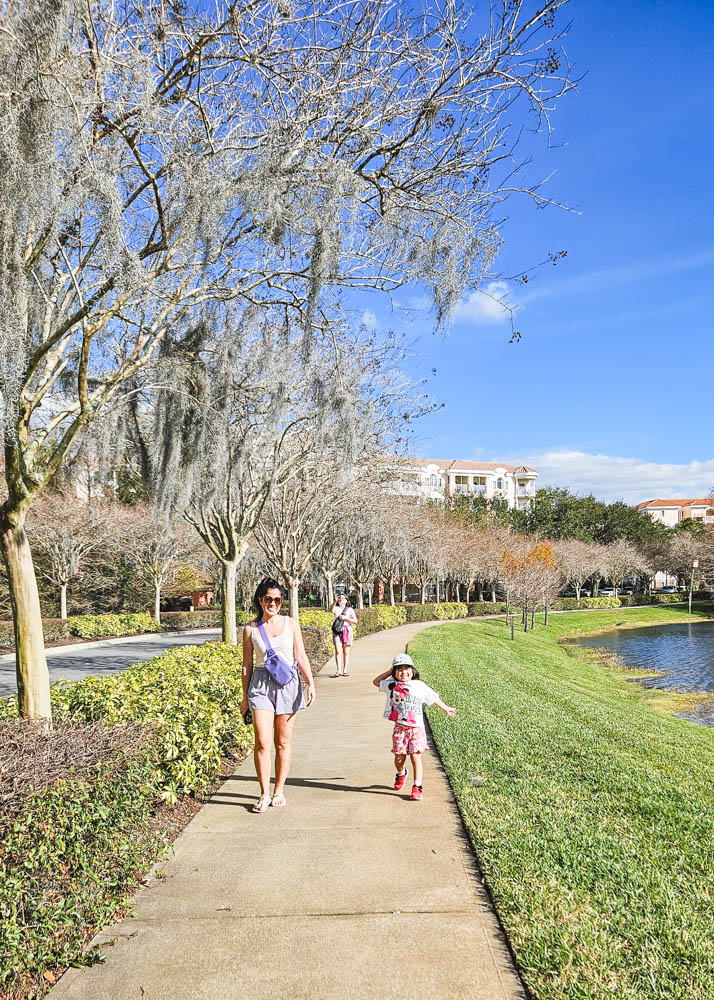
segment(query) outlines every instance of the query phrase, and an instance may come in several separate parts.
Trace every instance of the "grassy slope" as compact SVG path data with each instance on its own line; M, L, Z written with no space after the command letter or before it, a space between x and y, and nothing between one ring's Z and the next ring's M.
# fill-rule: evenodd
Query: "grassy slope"
M451 624L428 630L409 644L426 681L460 711L452 722L436 709L430 711L430 722L481 863L528 985L537 999L710 1000L714 994L714 731L656 713L636 685L628 685L616 671L570 655L556 640L567 633L590 630L624 620L641 624L686 619L686 609L645 608L625 611L578 613L554 617L552 627L509 639L503 622Z

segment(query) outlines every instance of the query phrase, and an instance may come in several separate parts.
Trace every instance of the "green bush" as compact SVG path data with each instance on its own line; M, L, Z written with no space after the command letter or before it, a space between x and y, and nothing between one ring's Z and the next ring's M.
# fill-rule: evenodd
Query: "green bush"
M501 615L506 613L507 609L507 605L502 602L497 602L484 601L480 602L472 602L468 604L468 617L478 617L492 615Z
M135 633L161 632L164 627L146 612L136 613L73 616L68 619L71 635L83 638L93 638L107 636L119 636Z
M622 602L621 598L609 597L588 598L584 597L578 602L576 598L557 598L551 606L551 610L575 610L605 608L616 608L621 606Z
M314 673L317 673L332 655L334 651L331 631L322 626L316 625L301 626L301 630L306 653L311 664Z
M252 743L253 731L245 726L240 715L242 658L240 648L206 642L203 646L179 647L111 676L93 676L78 682L59 682L51 688L53 709L58 715L86 722L100 720L106 723L152 722L158 730L161 753L156 782L165 801L174 803L179 793L206 792L219 772L221 758L228 749L247 750Z
M468 613L468 605L455 602L442 602L438 604L432 603L406 606L407 622L416 622L436 620L445 620L466 617Z
M70 619L43 619L43 626L45 644L70 639ZM0 622L0 647L13 649L15 645L14 627L12 622Z
M400 605L377 604L370 608L364 608L356 611L358 622L356 632L357 638L402 625L407 623L407 608Z
M53 726L52 730L33 730L18 720L0 725L0 743L3 758L10 761L14 773L29 777L21 787L2 788L3 809L0 824L0 992L4 996L26 996L27 986L45 971L83 960L80 954L93 929L109 922L135 889L137 875L151 866L164 842L149 826L149 816L157 795L152 781L156 772L156 745L149 733L138 740L126 731L108 731L99 748L90 728ZM42 779L47 766L54 771L51 782Z
M334 619L332 612L321 609L308 609L299 610L299 621L301 626L320 626L330 630Z
M161 612L160 619L163 628L169 630L177 630L210 627L220 628L222 618L221 611L200 609L192 612L185 611L177 612Z

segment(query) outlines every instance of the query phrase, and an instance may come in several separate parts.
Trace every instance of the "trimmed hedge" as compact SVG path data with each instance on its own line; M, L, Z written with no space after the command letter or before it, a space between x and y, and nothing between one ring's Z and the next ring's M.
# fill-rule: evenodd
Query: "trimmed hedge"
M156 797L153 781L156 771L156 747L152 737L124 744L121 734L106 744L98 763L86 769L65 766L66 776L37 791L31 786L9 796L0 823L0 992L8 996L25 995L45 972L71 963L92 962L92 955L82 958L82 949L95 929L111 921L118 908L126 903L136 886L138 876L154 862L163 845L163 837L150 829L149 820ZM19 767L30 749L41 757L43 738L48 744L45 755L64 750L61 757L71 761L84 738L77 727L55 728L24 746L17 722L0 725L0 745L6 758Z
M405 606L397 605L378 604L371 607L356 610L357 620L356 636L361 637L405 624L407 620L407 610Z
M448 620L456 618L465 618L468 614L468 605L464 603L450 602L443 602L439 603L406 605L407 622L418 622L434 620Z
M312 667L313 673L317 673L332 655L334 650L331 631L322 626L316 625L301 625L301 629L305 650Z
M70 619L43 619L43 624L44 640L46 644L53 642L70 639ZM14 627L12 622L0 622L0 647L13 649L15 645Z
M199 611L162 612L159 617L163 627L168 630L178 630L194 628L210 627L221 628L222 611L208 610L197 610Z
M146 612L130 613L74 616L69 618L69 627L71 635L83 638L93 638L107 636L120 636L132 633L149 633L163 631L163 625Z
M321 609L299 609L299 620L301 627L306 626L319 626L330 630L335 617L332 612Z
M221 759L230 748L246 752L252 744L253 731L244 725L240 715L242 650L213 642L198 646L178 647L112 676L92 676L78 682L60 681L51 688L53 710L59 718L68 717L76 721L92 722L98 720L111 724L134 722L151 722L156 726L161 750L156 782L163 800L173 804L180 793L207 792L219 770Z
M616 608L621 606L621 599L613 597L593 598L588 598L584 597L579 601L575 598L559 598L554 601L551 606L551 610L577 610L601 608Z
M468 617L479 617L493 615L502 615L506 613L507 609L507 605L503 602L480 601L482 602L472 602L468 604Z

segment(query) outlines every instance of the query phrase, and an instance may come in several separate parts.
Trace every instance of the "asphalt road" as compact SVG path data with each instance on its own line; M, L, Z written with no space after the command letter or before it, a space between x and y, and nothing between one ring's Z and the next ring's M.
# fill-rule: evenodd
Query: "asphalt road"
M139 636L101 646L69 646L48 648L47 654L51 685L61 678L73 681L92 675L110 675L122 670L134 663L151 658L171 648L187 645L196 645L220 636L220 630L208 629L195 632L188 632ZM14 658L0 663L0 698L16 694L15 663Z

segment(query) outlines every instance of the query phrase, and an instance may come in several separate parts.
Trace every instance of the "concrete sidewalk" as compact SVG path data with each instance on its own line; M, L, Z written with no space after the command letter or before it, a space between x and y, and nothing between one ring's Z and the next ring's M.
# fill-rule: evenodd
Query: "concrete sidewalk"
M259 1000L441 1000L447 998L522 1000L525 995L476 869L450 789L433 753L425 758L424 801L409 801L410 780L403 793L394 792L389 723L381 719L384 698L370 683L426 624L404 626L357 641L348 678L331 679L329 663L318 677L316 705L296 720L292 772L286 788L287 806L255 816L250 810L259 792L251 759L230 777L175 842L175 854L135 897L136 915L99 934L94 943L114 942L103 965L69 970L51 992L52 1000L175 1000L253 998Z

